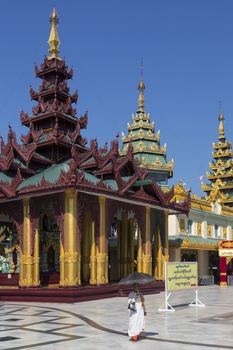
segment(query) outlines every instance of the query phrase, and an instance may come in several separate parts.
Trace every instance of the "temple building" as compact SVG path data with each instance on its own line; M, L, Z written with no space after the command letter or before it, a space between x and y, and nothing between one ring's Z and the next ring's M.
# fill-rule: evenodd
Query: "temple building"
M88 113L77 117L77 110L74 106L78 100L78 92L70 93L68 82L73 76L73 69L69 69L64 60L59 55L58 17L55 8L50 17L51 29L49 40L49 54L39 66L35 66L35 75L42 81L37 91L30 87L30 96L35 103L31 114L21 110L20 121L29 130L18 143L14 130L9 126L7 142L0 140L0 282L3 286L6 275L11 284L34 289L52 284L61 287L76 287L82 285L102 285L118 281L122 277L136 270L151 274L158 280L164 279L164 264L169 258L168 233L168 215L179 213L187 215L189 208L189 196L184 197L184 201L174 201L174 190L165 190L157 184L165 182L173 173L173 162L166 162L166 147L160 147L159 136L154 134L154 127L150 122L150 117L144 112L143 81L139 85L139 107L129 131L136 135L126 137L123 142L123 149L119 151L118 137L113 140L109 149L99 147L96 138L88 143L81 133L88 125Z
M219 128L218 143L213 143L214 152L212 154L214 159L210 164L211 172L207 172L206 176L210 184L201 183L202 189L208 194L200 199L193 193L191 197L191 207L188 217L184 215L173 215L169 216L169 239L170 251L169 255L171 261L197 261L199 269L199 276L208 283L208 276L212 278L214 283L219 283L224 286L233 282L233 265L231 256L224 259L219 257L219 250L222 241L228 241L228 247L231 249L233 237L233 191L233 165L231 143L225 139L223 116L220 112L219 119ZM188 192L180 181L175 188L174 193L177 201L182 201L188 196ZM224 260L223 264L220 260Z

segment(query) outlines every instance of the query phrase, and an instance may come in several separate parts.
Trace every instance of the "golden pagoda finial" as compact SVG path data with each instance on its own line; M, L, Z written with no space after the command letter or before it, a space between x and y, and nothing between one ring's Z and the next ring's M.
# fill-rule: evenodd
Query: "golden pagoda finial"
M219 118L219 139L224 139L225 137L224 132L225 134L224 127L224 123L223 125L224 117L222 113L223 112L220 112L219 116L218 120Z
M144 94L145 86L143 80L143 58L141 61L141 77L138 87L139 92L138 103L138 112L144 112Z
M58 35L57 26L59 22L59 19L55 8L54 8L51 14L50 19L51 28L48 43L50 47L48 51L49 51L50 55L48 58L50 60L55 58L59 60L61 60L61 59L58 55L60 51L59 50L60 40Z

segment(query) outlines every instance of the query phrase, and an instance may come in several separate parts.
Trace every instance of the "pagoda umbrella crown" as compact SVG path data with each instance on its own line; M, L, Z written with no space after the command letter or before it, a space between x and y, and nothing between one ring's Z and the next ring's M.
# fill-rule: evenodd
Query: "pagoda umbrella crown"
M221 111L218 118L219 122L218 134L218 142L212 144L214 151L212 152L213 160L209 164L210 168L210 172L206 172L206 176L209 181L207 184L203 182L201 183L202 189L207 194L206 198L209 202L213 204L217 201L223 205L225 205L233 207L233 159L232 146L230 141L226 140L225 136L224 123L224 117Z
M51 14L50 19L51 28L48 43L50 47L48 51L49 51L50 55L48 58L50 60L55 58L59 60L61 60L61 59L58 55L60 51L59 52L60 41L58 33L57 28L59 21L58 15L55 8L54 8Z
M139 93L138 98L138 108L136 114L132 114L132 124L128 123L128 134L126 135L122 134L122 147L120 151L120 155L126 155L130 144L132 145L134 156L141 167L147 169L149 173L149 177L159 183L162 187L167 188L168 184L168 178L173 177L174 160L167 161L166 154L166 144L162 146L160 144L160 130L155 134L154 126L154 122L151 123L150 118L150 114L145 112L145 101L144 96L145 86L142 74L138 86Z

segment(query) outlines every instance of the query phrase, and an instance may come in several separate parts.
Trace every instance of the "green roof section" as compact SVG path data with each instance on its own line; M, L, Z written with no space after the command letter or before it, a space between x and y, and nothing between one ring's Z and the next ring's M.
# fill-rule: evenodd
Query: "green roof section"
M99 183L100 181L100 179L93 175L87 172L84 172L85 179L95 185ZM80 169L79 171L78 169L78 173L81 173Z
M101 180L98 177L91 174L87 172L84 172L85 179L94 185L95 185L99 184ZM103 182L106 186L114 191L116 191L118 190L118 186L116 181L112 179L107 179L109 180L104 180ZM79 172L81 173L82 172L78 170L78 172ZM124 179L126 179L125 177Z
M107 186L108 187L112 189L114 191L118 191L118 186L116 181L111 179L107 180L104 181L104 182Z
M160 165L165 165L167 163L163 156L159 155L152 154L141 152L135 154L135 159L136 159L140 162L138 163L142 163L144 159L147 163L148 163L152 164L157 161L158 162L162 164Z
M154 182L150 179L145 179L147 180L139 180L135 182L133 186L136 187L149 185L153 183Z
M38 185L41 181L43 177L48 182L52 184L56 182L59 178L61 174L62 171L67 172L70 170L69 164L70 160L68 160L68 161L54 165L46 169L45 169L29 178L25 180L18 186L17 190L20 190L24 188L29 186Z
M150 147L154 145L155 144L157 144L157 142L155 142L152 140L144 140L143 143L146 147ZM140 145L141 141L139 140L133 142L133 147L136 147Z
M123 178L122 176L122 181L123 181L127 183L133 176L124 176Z
M0 182L3 182L7 184L11 184L11 183L13 179L13 177L9 177L11 176L4 174L6 173L0 172Z
M39 139L39 142L38 143L46 141L48 136L47 134L42 134Z
M35 186L39 184L40 184L41 180L44 178L48 183L53 184L58 180L60 176L62 171L66 173L70 170L70 159L60 164L53 165L45 169L29 178L25 180L18 186L17 191L19 191L29 186ZM84 176L87 181L94 185L98 185L99 184L101 180L96 176L92 175L91 173L85 172L84 171ZM103 182L106 186L114 191L118 191L118 186L116 181L111 179L103 181ZM8 182L10 183L12 179L8 175L7 177L4 173L0 173L0 181ZM131 177L125 177L124 176L123 181L127 182ZM77 173L80 174L83 172L81 170L77 169Z

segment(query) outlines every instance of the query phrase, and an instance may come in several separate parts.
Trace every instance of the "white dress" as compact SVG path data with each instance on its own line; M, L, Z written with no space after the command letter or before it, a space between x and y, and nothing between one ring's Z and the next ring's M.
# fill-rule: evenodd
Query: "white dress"
M128 334L130 337L134 336L139 335L144 328L144 310L141 301L140 295L134 291L132 291L128 296L128 305L132 304L132 302L135 306L136 311L133 311L129 309L129 319Z

